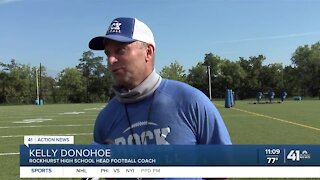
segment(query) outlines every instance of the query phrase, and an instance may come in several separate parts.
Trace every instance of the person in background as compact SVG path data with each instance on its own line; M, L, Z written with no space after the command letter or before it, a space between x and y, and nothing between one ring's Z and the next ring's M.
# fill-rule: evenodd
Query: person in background
M257 92L256 96L257 104L259 104L261 99L262 99L263 92L262 94L261 90L260 92Z
M282 91L281 94L281 98L280 96L281 103L285 101L283 100L285 100L287 95L286 91Z
M275 94L273 90L269 90L268 95L269 103L272 103L272 101L274 98Z

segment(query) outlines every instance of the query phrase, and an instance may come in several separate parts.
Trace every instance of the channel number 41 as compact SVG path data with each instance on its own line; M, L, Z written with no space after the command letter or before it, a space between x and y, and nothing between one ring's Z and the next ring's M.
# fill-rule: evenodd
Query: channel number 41
M289 160L296 161L300 161L300 150L292 150L288 153L287 158Z

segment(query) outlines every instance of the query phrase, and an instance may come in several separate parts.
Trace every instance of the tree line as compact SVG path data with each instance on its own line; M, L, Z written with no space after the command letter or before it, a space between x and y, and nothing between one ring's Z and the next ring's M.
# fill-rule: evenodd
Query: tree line
M181 81L185 82L209 95L208 76L209 69L211 80L211 91L213 98L223 98L225 93L226 89L233 89L238 99L254 98L258 91L265 92L272 90L278 94L282 91L286 91L289 96L299 95L305 97L320 97L320 41L310 45L299 46L292 55L290 65L284 66L280 63L263 64L267 57L262 55L252 56L248 58L241 57L237 60L229 60L212 53L205 54L204 59L200 61L187 71L176 60L169 65L162 68L159 73L162 77ZM69 67L62 70L55 78L47 75L45 66L37 67L32 67L27 64L19 64L16 60L12 59L10 63L4 63L0 61L0 103L28 104L33 103L37 95L47 103L56 103L107 102L113 95L112 90L112 76L103 62L103 57L97 56L91 51L85 51L79 60L79 64L75 67ZM39 84L37 89L36 83L37 79Z

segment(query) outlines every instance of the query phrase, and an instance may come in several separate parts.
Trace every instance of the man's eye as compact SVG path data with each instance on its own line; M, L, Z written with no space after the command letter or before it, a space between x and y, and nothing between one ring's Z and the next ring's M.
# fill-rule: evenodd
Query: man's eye
M120 48L116 50L116 52L118 55L122 55L126 52L126 48L122 47L124 48Z

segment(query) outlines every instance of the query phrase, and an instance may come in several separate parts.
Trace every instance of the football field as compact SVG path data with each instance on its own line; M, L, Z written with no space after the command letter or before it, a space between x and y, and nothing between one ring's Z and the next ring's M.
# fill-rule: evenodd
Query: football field
M286 101L281 104L277 103L271 104L253 104L253 101L236 101L235 107L229 108L224 108L224 101L214 101L214 103L219 110L225 121L234 144L320 144L320 100L303 100L301 101ZM40 106L30 105L8 106L0 106L0 162L1 166L0 179L10 179L14 180L19 179L19 145L23 143L23 136L28 135L70 135L74 136L75 144L89 144L92 140L92 133L94 121L98 113L105 104L59 104L57 105L46 105Z

